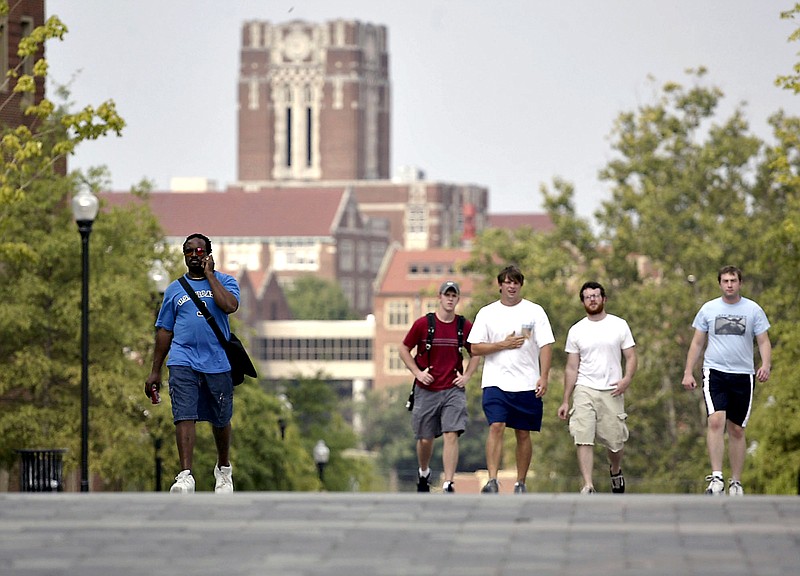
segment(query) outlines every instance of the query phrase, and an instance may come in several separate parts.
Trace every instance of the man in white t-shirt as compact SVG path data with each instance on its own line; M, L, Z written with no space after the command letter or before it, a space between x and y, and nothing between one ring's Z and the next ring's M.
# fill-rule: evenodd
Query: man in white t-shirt
M711 466L711 474L705 478L708 483L705 494L722 495L725 490L722 468L726 429L728 436L728 452L731 470L728 495L741 497L744 493L740 480L746 454L745 429L750 416L755 379L762 383L768 381L771 369L771 344L768 336L769 322L762 308L755 302L741 296L742 272L736 266L725 266L718 272L718 280L723 296L705 303L697 313L692 325L695 330L688 352L682 384L689 391L697 387L693 372L707 341L703 364L703 392L707 415L707 443ZM755 371L753 343L754 338L758 344L761 366Z
M515 429L517 481L513 493L526 493L525 483L532 456L530 431L539 431L541 427L543 404L542 398L547 390L554 338L548 317L541 306L522 298L521 291L525 278L516 266L507 266L497 276L501 296L499 300L480 309L468 338L472 355L485 357L482 379L483 408L489 427L486 445L486 455L489 480L482 490L483 493L499 493L497 476L501 458L504 432L506 427Z
M625 493L625 482L621 466L624 444L628 437L624 404L624 393L630 385L637 367L634 338L626 321L605 311L606 295L603 286L596 282L586 282L578 292L587 316L572 326L568 333L565 349L568 356L565 370L563 399L557 413L562 420L569 418L569 429L576 445L579 468L583 482L580 494L592 494L596 492L592 479L595 439L606 447L609 461L612 493ZM573 405L569 410L569 398L572 397ZM625 361L624 374L622 364L623 356Z

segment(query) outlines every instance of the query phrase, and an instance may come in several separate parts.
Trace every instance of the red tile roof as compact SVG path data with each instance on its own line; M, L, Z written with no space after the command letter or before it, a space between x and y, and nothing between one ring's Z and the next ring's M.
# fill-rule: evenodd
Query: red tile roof
M436 294L443 281L452 279L458 283L463 294L470 294L473 289L473 282L471 278L459 271L459 266L464 264L470 256L470 251L458 249L430 249L428 250L398 250L394 252L380 282L377 293L384 296L394 294L418 294L423 293Z
M346 193L343 188L292 188L288 189L275 189L263 192L247 192L239 191L187 193L181 192L152 192L148 197L148 201L167 236L184 236L199 231L210 237L262 237L289 236L330 236ZM130 193L108 192L100 194L105 206L110 207L122 206L142 200Z

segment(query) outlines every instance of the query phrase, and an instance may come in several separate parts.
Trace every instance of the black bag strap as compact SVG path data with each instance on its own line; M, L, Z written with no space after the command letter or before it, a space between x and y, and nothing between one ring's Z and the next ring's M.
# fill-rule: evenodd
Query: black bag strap
M427 333L425 349L430 356L430 351L434 337L435 329L435 312L430 312L426 314L428 328ZM457 325L457 335L458 351L460 355L462 352L464 341L464 335L465 317L462 315L456 315Z
M428 354L430 359L430 350L431 350L434 337L435 327L435 312L430 312L426 314L427 322L427 332L425 349Z
M216 320L203 302L199 298L191 287L185 276L180 276L179 281L186 292L206 319L212 330L218 339L224 349L228 342L218 325Z

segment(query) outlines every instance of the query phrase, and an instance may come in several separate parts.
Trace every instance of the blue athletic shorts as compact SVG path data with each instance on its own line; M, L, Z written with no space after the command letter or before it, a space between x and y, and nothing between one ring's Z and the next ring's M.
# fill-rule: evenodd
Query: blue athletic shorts
M483 388L483 409L488 423L503 422L508 427L519 430L540 431L541 427L543 411L543 402L541 398L537 398L534 391L514 392L506 392L495 386Z
M185 366L170 366L169 371L169 393L171 400L174 422L185 421L208 421L215 427L222 428L230 423L233 411L233 386L230 372L210 374L199 372Z

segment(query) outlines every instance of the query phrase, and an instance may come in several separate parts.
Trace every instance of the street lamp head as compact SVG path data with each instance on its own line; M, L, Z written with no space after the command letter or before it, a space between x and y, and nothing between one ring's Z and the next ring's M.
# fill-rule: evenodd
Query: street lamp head
M97 216L99 208L99 199L89 190L83 187L72 199L72 209L74 218L80 229L87 227L90 229L93 222Z
M158 293L163 296L164 293L170 282L167 272L161 260L155 260L150 271L150 277Z
M313 457L315 462L319 465L323 465L328 463L330 455L330 450L323 440L320 439L313 448Z

